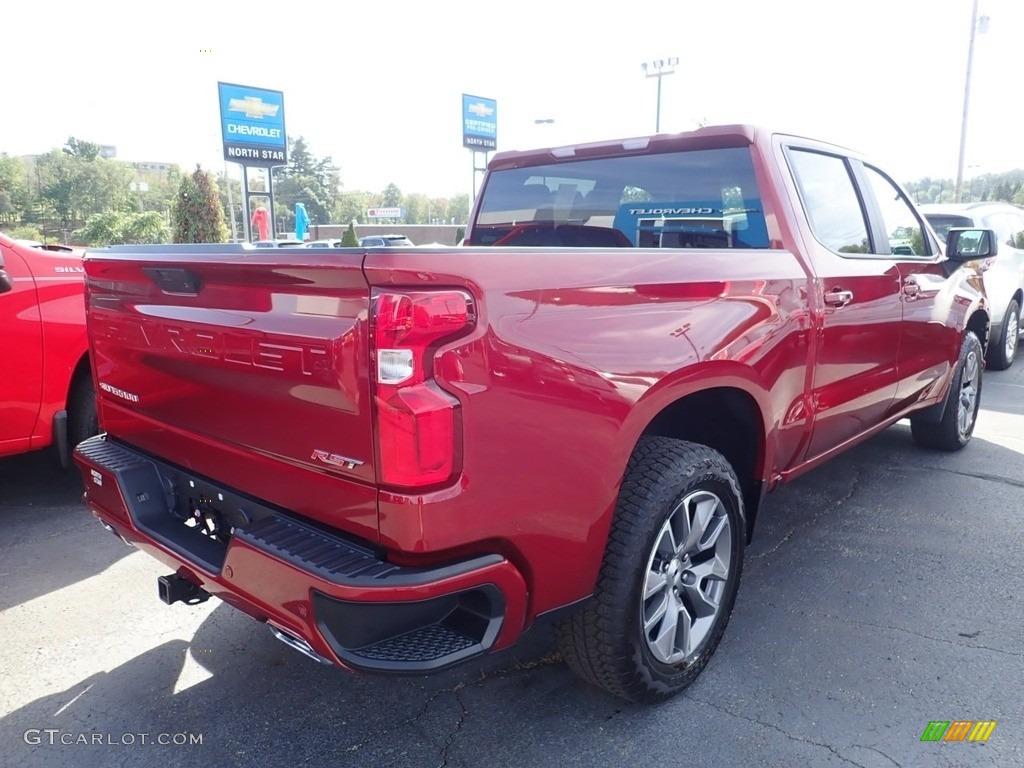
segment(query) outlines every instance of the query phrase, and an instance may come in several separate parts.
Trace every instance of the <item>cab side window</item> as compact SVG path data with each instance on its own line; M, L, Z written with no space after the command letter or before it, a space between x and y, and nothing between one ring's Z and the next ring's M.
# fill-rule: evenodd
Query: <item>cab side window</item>
M876 169L865 165L864 171L880 209L888 241L876 243L875 253L905 256L926 256L932 253L931 245L921 221L911 205L893 182Z
M789 154L792 168L809 222L816 238L830 249L840 254L863 254L871 252L870 238L863 208L845 159L841 157L818 152L791 148Z

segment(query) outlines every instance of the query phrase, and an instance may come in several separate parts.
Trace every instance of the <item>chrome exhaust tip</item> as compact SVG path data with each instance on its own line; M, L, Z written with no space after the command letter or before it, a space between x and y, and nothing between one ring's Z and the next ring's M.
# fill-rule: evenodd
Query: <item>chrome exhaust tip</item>
M317 653L306 641L268 622L271 631L278 640L293 649L321 664L328 665L333 665L331 661Z
M101 524L104 529L114 535L120 541L127 546L134 548L133 544L127 540L120 534L110 525L106 522L100 521Z

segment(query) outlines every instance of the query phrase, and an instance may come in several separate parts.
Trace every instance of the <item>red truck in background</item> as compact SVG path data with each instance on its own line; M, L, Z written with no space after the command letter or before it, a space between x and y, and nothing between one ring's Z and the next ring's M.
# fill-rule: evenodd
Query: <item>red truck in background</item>
M74 452L87 485L86 503L107 529L168 565L158 591L166 604L220 598L268 625L281 640L317 660L367 672L422 674L512 645L530 627L551 619L566 662L583 678L629 700L652 700L672 694L694 681L720 642L738 589L744 553L765 493L907 416L918 444L953 451L969 443L977 416L989 317L979 272L971 263L997 249L991 230L954 230L941 245L899 185L873 162L844 148L749 126L723 126L687 133L495 155L477 199L464 246L270 251L240 245L123 247L91 251L85 257L88 322L103 433Z
M70 448L98 432L93 381L89 363L83 291L82 250L64 246L34 246L21 243L0 234L0 343L5 373L0 378L0 457L50 447L55 447L62 464L70 466Z

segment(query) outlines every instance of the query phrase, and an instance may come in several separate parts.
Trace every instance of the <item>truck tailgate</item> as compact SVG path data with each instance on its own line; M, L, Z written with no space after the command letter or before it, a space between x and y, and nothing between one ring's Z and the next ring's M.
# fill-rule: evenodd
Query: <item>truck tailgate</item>
M313 251L255 252L235 246L114 247L89 253L85 260L88 325L98 389L101 426L112 437L186 468L199 467L215 481L356 534L377 538L367 319L370 292L362 271L362 251L318 255Z

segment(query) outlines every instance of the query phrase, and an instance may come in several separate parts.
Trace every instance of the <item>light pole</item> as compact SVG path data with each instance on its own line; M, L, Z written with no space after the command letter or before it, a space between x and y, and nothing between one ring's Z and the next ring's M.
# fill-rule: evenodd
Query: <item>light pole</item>
M975 39L976 32L986 33L988 27L989 17L985 16L978 18L978 0L974 0L973 4L968 56L965 83L961 133L958 164L958 168L955 195L956 202L962 202L962 195L963 177L970 94L970 89Z
M649 62L642 62L641 67L647 78L657 77L656 132L660 134L660 114L661 92L661 81L663 76L674 74L674 67L678 65L679 61L678 57L671 57L666 59L660 59Z

